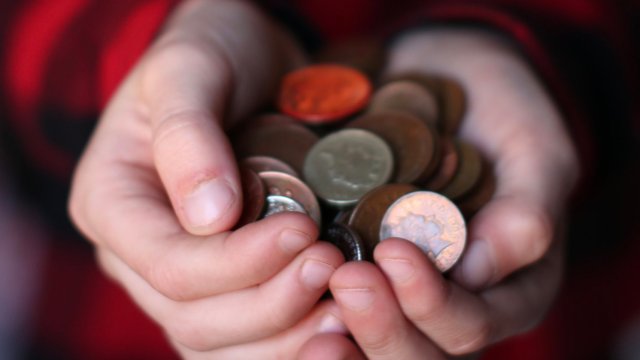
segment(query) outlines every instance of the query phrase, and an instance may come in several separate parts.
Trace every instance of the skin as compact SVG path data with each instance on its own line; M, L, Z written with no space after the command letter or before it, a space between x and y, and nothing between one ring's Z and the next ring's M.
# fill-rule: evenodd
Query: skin
M460 80L469 91L469 110L460 134L480 148L495 165L499 184L495 198L469 223L469 250L449 280L444 280L416 247L399 239L386 240L374 251L377 265L345 263L337 248L315 241L319 232L310 218L296 213L279 214L231 231L241 212L242 196L236 164L224 130L260 107L276 93L278 81L286 71L303 63L304 57L288 35L250 5L241 1L192 1L182 3L159 37L121 85L102 116L75 173L69 205L70 216L95 247L101 269L123 286L146 313L161 325L179 353L186 358L326 358L329 353L339 359L441 357L451 354L469 354L537 323L555 295L561 272L561 243L555 235L567 195L577 176L575 154L555 107L523 60L509 47L490 34L448 30L412 33L397 41L390 53L389 75L410 71L442 73ZM336 300L317 302L330 285ZM356 343L343 335L349 331Z

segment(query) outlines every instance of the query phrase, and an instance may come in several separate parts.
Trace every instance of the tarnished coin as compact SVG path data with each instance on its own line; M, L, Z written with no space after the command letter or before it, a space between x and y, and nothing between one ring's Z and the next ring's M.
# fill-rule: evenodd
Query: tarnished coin
M457 172L459 162L457 150L455 144L451 138L447 137L440 137L441 151L441 159L439 167L435 172L423 186L425 189L433 191L440 191L445 186L449 184Z
M365 250L364 245L358 234L354 230L343 224L333 223L327 227L326 234L326 240L336 246L343 254L346 261L362 261L366 259Z
M276 171L285 173L299 178L299 174L290 166L284 162L278 159L272 157L266 156L252 156L245 158L241 161L241 165L249 168L255 172L258 173L266 171Z
M263 218L279 213L286 212L297 212L309 215L308 214L300 203L293 199L285 196L277 195L268 195L266 198L266 202L267 206L263 216Z
M368 111L372 113L391 110L407 112L417 117L436 129L437 125L438 114L438 106L436 97L428 90L419 84L411 81L394 81L383 86L374 93L369 104Z
M459 208L465 216L471 216L481 209L484 205L490 201L495 191L496 185L496 178L492 166L485 161L483 161L483 165L481 179L477 185L466 195L457 200L456 202Z
M318 141L318 137L311 131L298 123L275 123L252 127L235 138L234 145L239 158L242 158L257 155L273 157L282 161L294 168L297 173L301 173L305 158L308 151Z
M456 206L447 198L437 193L425 191L420 191L407 194L395 201L385 213L379 235L382 240L392 237L401 238L414 242L434 263L441 272L449 270L458 260L461 256L465 247L466 239L466 228L464 218Z
M330 46L320 51L315 58L316 62L323 63L336 63L349 66L357 69L363 72L372 78L380 73L386 61L386 53L383 46L382 41L372 38L352 38L344 41L331 43Z
M236 225L236 229L259 219L264 209L265 199L265 188L262 180L256 173L247 167L241 166L240 171L243 194L243 210L241 216Z
M271 171L266 171L258 174L263 181L265 185L268 195L279 195L291 198L301 204L306 212L316 223L320 227L322 225L320 207L315 196L309 187L299 179L293 176L284 173Z
M363 108L368 101L372 90L371 84L365 75L355 69L346 66L334 64L320 64L305 67L291 72L284 77L278 99L279 108L284 113L308 123L325 123L339 120L356 112Z
M479 182L482 171L482 158L474 146L459 139L456 143L459 159L459 165L456 173L450 183L440 190L441 193L451 199L456 199L468 193Z
M439 78L440 97L441 99L442 121L441 128L443 133L450 135L456 133L462 121L466 108L466 96L461 84L452 79L446 78Z
M352 211L347 223L352 228L361 236L367 250L368 257L371 257L373 250L380 240L379 236L381 223L385 213L390 205L402 196L411 192L418 190L415 186L408 184L386 184L372 190L364 195Z
M437 162L435 148L439 146L437 134L431 128L418 118L410 114L396 111L382 111L375 113L368 113L350 122L347 126L371 131L382 138L390 147L394 157L395 167L393 181L400 183L413 183L427 178L435 167L431 162Z
M330 204L339 207L345 207L353 205L368 191L387 182L391 176L393 168L393 156L390 148L380 137L368 131L359 129L344 129L331 134L320 140L309 152L305 162L303 174L306 181L318 196Z

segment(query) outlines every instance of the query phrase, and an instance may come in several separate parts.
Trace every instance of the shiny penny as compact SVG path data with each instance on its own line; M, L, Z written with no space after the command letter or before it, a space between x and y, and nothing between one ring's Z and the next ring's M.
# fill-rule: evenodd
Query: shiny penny
M394 182L403 183L412 183L427 178L434 169L432 162L437 162L436 156L436 148L439 144L437 135L422 121L413 115L396 111L383 111L375 113L368 113L351 122L347 126L371 131L382 138L390 147L394 155L395 169L393 178Z
M319 227L322 225L320 207L315 196L309 187L299 179L293 176L284 173L272 171L266 171L258 174L263 181L268 195L278 195L291 198L301 204L307 213L316 223Z
M435 128L437 127L438 111L438 106L436 97L428 90L419 84L411 81L394 81L383 86L375 92L369 104L368 111L373 113L381 111L395 110L410 113Z
M266 171L276 171L285 173L299 178L299 174L290 166L284 162L278 159L272 157L266 156L252 156L245 158L241 161L241 165L249 168L255 172L258 173Z
M308 152L314 145L318 141L318 137L311 131L298 123L275 123L252 127L235 138L234 145L239 158L259 155L272 157L280 160L291 166L298 174L302 172L303 165Z
M242 166L240 168L241 181L243 192L243 210L240 218L236 226L238 228L259 219L264 209L266 192L263 182L257 173L246 167Z
M354 230L343 224L333 223L326 228L326 240L338 247L347 261L362 261L367 259L364 245L359 235Z
M380 230L380 238L384 240L391 237L406 239L416 244L423 252L427 254L441 272L449 270L458 260L461 256L465 247L466 239L466 228L464 218L456 206L447 198L437 193L425 191L420 191L407 194L395 201L389 208L383 218Z
M372 90L371 84L365 75L355 69L346 66L334 64L322 64L309 66L292 72L284 76L278 99L278 105L282 112L302 121L313 124L333 122L346 117L362 109L368 101Z
M359 129L345 129L333 133L320 140L309 152L304 165L304 178L317 195L328 203L337 207L347 207L356 204L362 195L374 188L386 183L391 177L394 164L392 152L389 146L378 136L368 131Z
M457 171L459 163L458 154L454 141L448 137L441 137L440 141L441 147L441 159L439 167L435 172L423 186L425 189L433 191L438 191L450 183Z
M394 203L399 198L406 194L419 190L415 186L408 184L386 184L372 190L366 194L361 199L351 212L347 224L357 232L361 237L366 246L368 256L371 257L374 248L379 242L380 227L385 213L390 205Z
M456 173L450 183L440 190L441 193L451 199L456 199L470 192L479 181L482 173L482 158L474 146L459 139L456 143L459 159L459 165Z
M265 218L278 213L287 212L297 212L309 215L304 208L300 203L293 199L285 196L277 195L268 195L266 198L266 203L267 205L266 210L263 216Z

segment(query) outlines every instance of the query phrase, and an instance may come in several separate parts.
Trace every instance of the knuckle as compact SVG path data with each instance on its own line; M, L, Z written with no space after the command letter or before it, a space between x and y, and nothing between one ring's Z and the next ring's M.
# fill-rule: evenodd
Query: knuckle
M444 350L451 355L463 355L478 351L487 346L491 343L493 331L491 325L486 321L481 323L478 327L469 332L465 332L451 339L449 344L444 346Z
M521 248L526 251L523 255L528 258L529 262L534 262L543 256L549 248L552 242L554 229L553 222L550 215L541 209L535 209L529 208L521 215L517 222L518 238L527 242L529 245Z
M151 286L164 295L174 301L184 301L192 299L194 296L189 278L184 269L180 269L166 261L159 261L149 266L146 272L148 281Z
M153 146L154 150L162 149L166 147L172 152L180 151L189 145L193 140L193 136L199 134L202 128L210 125L210 115L203 111L188 109L179 109L169 112L160 119L157 126L154 130L153 139Z
M367 354L373 357L381 357L390 355L396 353L401 344L407 343L403 340L406 336L405 332L395 334L390 337L388 333L376 332L371 333L359 340L362 344L363 349L366 349Z
M408 317L415 322L425 324L430 324L436 322L445 309L448 307L453 295L453 288L444 283L440 291L433 291L430 297L423 302L420 307L412 311L408 311Z
M268 311L268 315L270 331L272 333L279 333L284 331L288 329L293 325L299 320L299 314L291 309L284 306L271 306Z

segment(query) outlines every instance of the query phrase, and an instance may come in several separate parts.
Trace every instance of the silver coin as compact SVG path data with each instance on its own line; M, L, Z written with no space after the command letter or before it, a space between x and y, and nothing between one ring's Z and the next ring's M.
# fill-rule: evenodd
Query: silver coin
M307 214L304 208L300 203L293 199L285 196L277 195L268 195L266 198L266 204L267 202L266 210L263 216L263 218L279 213L284 212L297 212Z
M375 188L388 182L392 174L394 164L393 157L390 147L378 136L368 131L360 129L345 129L334 133L320 140L309 152L305 160L303 173L306 181L318 196L330 204L339 207L346 207L356 204L362 195Z

